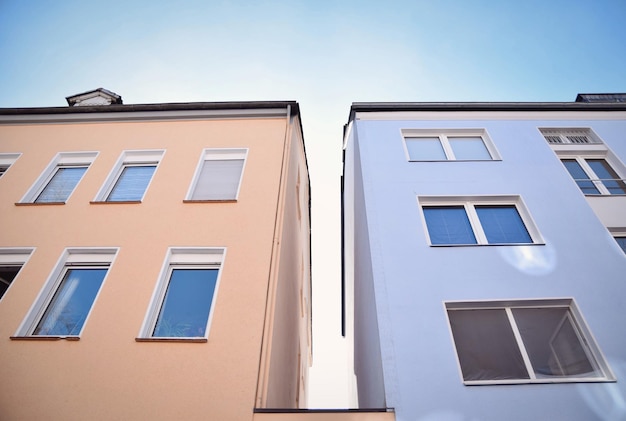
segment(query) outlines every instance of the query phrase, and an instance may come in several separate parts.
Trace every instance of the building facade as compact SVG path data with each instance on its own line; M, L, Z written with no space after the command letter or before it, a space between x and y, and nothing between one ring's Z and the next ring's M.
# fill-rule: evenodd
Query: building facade
M294 102L257 102L124 105L117 94L101 89L67 98L69 107L0 109L0 321L0 354L5 362L0 368L0 419L199 419L252 420L255 408L306 408L307 372L311 362L310 253L309 180L298 104Z
M348 337L354 338L354 362L360 407L394 407L397 420L563 420L626 419L626 338L623 327L626 287L626 104L618 100L625 95L582 95L573 103L354 103L344 137L343 211L344 275Z

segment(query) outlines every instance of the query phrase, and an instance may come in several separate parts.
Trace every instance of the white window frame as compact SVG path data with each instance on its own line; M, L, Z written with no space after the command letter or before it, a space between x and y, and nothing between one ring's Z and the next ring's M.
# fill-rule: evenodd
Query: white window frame
M104 203L138 203L142 202L156 174L166 150L160 149L158 150L127 150L123 151L112 169L103 185L97 194L93 202ZM115 186L124 169L131 166L146 166L153 165L156 167L150 181L146 187L140 200L126 201L108 201L108 198Z
M433 247L451 247L482 246L486 245L493 246L540 245L545 244L543 239L528 209L520 196L506 195L508 196L418 196L417 199L423 225L429 245ZM423 209L426 206L463 206L473 231L477 244L432 244L431 239ZM515 206L518 213L531 239L532 243L489 243L483 229L474 206L480 206L482 205L506 205Z
M33 203L45 189L56 173L59 168L72 167L87 167L84 176L100 152L94 151L84 151L82 152L60 152L54 157L35 182L20 201L19 203ZM40 204L50 204L67 203L78 186L79 182L64 202L43 202Z
M613 196L605 186L586 161L588 159L604 159L622 180L626 180L626 167L614 153L606 146L602 140L591 128L584 127L550 128L540 127L539 130L544 138L560 160L569 159L575 159L589 178L600 194L596 194L582 193L589 196ZM573 143L567 136L585 136L589 139L589 143ZM560 142L551 142L547 136L559 136ZM576 185L576 182L566 168L565 170Z
M30 258L35 248L20 247L16 248L1 247L0 250L0 266L4 267L19 266L20 268L15 278L13 279L2 297L0 297L0 301L6 295L14 284L16 280L19 276L21 270Z
M200 159L196 167L192 182L188 190L185 200L185 202L214 202L237 201L243 180L249 148L205 148L202 152ZM220 161L221 160L240 160L241 158L244 161L241 172L235 197L231 199L192 199L195 190L205 161L212 160Z
M601 159L606 161L611 168L615 171L622 181L626 181L623 174L626 174L626 166L620 162L618 158L604 147L600 149L582 151L578 149L576 150L563 150L555 151L560 160L576 160L588 177L590 181L599 192L598 194L582 193L590 196L606 195L607 196L618 196L621 194L611 194L609 190L587 162L588 159ZM566 169L566 171L575 184L576 181Z
M450 336L457 361L458 371L462 382L466 385L522 384L601 382L615 382L616 378L597 343L583 316L573 298L547 298L542 299L487 300L483 301L447 301L443 303ZM467 380L464 379L457 347L455 342L451 323L448 314L448 310L472 310L474 309L504 309L514 334L516 343L524 361L525 366L530 378L526 379ZM586 347L585 352L591 365L601 373L602 377L565 377L537 378L517 325L511 311L512 308L567 308L569 312L568 316L575 327L576 333L582 344Z
M464 129L460 128L450 129L406 129L401 130L405 154L408 161L413 162L429 162L466 161L470 162L495 161L502 160L493 142L485 129L472 128ZM407 145L407 139L416 138L422 137L438 137L447 159L433 160L415 160L411 158ZM486 149L491 157L491 159L456 159L454 152L448 138L450 137L480 137Z
M21 155L21 153L0 153L0 178L4 175Z
M38 339L45 339L49 338L60 339L78 340L88 323L91 314L109 274L118 251L116 247L88 247L84 248L66 248L43 286L17 331L13 339L27 338ZM107 271L82 325L81 331L75 335L33 335L34 331L44 315L62 282L68 269L80 268L82 267L107 267Z
M152 341L193 342L207 342L216 305L218 292L226 253L226 247L170 247L168 251L158 278L147 312L136 340L137 342ZM153 335L159 314L161 310L170 280L172 269L177 268L205 268L218 269L218 274L210 308L204 336L200 337L154 337Z

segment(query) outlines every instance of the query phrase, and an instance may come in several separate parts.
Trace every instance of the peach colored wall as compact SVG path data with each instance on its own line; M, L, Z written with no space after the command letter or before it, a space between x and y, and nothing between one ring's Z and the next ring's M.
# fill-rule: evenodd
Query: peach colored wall
M281 236L278 268L275 291L275 306L270 321L272 328L266 395L260 404L265 408L291 408L306 407L306 386L310 356L310 259L308 176L302 140L300 135L299 124L294 124L292 130L286 156L287 161L284 186L285 190L282 214Z
M0 152L22 152L22 156L0 180L0 247L32 246L37 248L0 303L0 354L4 360L0 367L0 414L2 419L178 419L251 420L254 407L275 216L286 123L284 118L251 119L18 125L0 125ZM169 246L227 247L208 343L139 343L135 340L143 321ZM65 248L86 246L120 247L78 341L11 340ZM249 148L238 203L183 203L204 147L226 148ZM167 149L141 204L90 204L124 149ZM99 151L98 155L65 206L15 206L58 151Z

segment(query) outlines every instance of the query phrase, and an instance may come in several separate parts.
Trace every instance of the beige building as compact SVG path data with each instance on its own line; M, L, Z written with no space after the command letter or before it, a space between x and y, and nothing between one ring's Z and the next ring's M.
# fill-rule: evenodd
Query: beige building
M119 96L102 88L68 98L69 107L0 109L0 356L0 419L110 419L251 420L285 416L261 408L306 408L307 374L311 361L311 314L309 182L298 103L294 102L254 102L123 105Z

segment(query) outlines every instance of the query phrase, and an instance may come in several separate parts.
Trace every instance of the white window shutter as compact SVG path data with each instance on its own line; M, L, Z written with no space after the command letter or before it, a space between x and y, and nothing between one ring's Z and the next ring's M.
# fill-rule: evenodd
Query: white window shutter
M232 200L236 199L244 163L244 159L234 159L230 160L204 160L198 180L191 198L193 200Z

